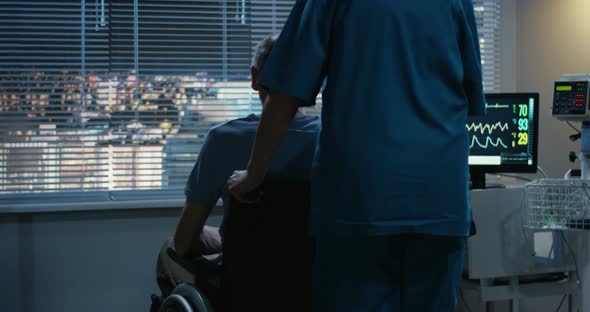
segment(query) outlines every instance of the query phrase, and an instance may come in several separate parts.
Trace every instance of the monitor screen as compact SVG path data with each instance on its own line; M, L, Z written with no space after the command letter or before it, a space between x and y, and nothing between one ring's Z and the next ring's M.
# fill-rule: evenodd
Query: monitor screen
M470 153L469 164L472 171L487 172L512 172L517 173L536 172L537 168L538 125L539 97L538 93L511 93L509 94L486 94L486 106L487 112L486 116L469 117L466 127L469 134Z

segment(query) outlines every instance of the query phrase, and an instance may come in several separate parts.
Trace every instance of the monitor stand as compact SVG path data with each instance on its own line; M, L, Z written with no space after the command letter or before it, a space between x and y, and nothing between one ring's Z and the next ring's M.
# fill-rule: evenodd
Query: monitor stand
M505 185L501 184L487 184L486 181L486 174L481 172L473 173L475 172L470 172L470 175L471 185L470 189L474 190L475 189L486 189L501 188L505 188Z
M470 174L471 184L471 189L485 189L486 187L486 178L485 173L475 173L471 172Z

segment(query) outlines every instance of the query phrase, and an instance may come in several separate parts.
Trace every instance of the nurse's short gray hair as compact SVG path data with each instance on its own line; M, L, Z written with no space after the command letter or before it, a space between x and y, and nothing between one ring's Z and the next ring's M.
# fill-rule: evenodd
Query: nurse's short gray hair
M254 54L252 60L252 66L256 67L260 71L262 70L280 34L275 34L269 35L256 45L254 49Z

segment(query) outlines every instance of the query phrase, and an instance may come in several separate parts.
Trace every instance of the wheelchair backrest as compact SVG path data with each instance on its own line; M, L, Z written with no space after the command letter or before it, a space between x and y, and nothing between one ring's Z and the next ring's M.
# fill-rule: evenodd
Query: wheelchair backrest
M309 311L309 300L311 292L311 268L313 245L307 234L307 223L309 212L309 184L307 180L276 176L267 177L260 190L260 200L254 204L245 204L231 198L226 217L223 250L224 258L222 268L222 286L224 302L229 305L223 311L237 311L244 308L243 301L253 302L255 311Z

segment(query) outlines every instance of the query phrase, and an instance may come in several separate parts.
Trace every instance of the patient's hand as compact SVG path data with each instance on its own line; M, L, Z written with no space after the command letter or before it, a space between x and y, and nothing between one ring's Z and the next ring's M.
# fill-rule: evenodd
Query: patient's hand
M199 239L197 243L199 245L195 249L197 250L199 255L209 255L218 253L222 252L222 247L221 238L219 232L219 228L205 225L201 231Z

